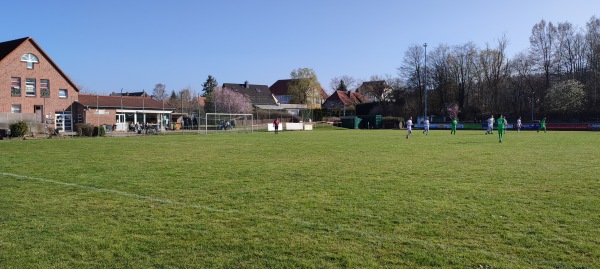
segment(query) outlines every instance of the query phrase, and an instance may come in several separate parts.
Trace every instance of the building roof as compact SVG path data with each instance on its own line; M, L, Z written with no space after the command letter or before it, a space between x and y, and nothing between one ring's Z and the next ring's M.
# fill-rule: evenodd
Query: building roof
M276 101L272 94L267 85L262 85L250 84L246 81L244 84L224 83L222 87L244 94L249 97L249 98L253 106L260 105L277 105Z
M4 42L0 43L0 61L2 60L18 47L28 39L28 36L24 38L18 39Z
M140 91L142 92L114 92L109 95L111 96L145 96L150 96L144 91Z
M48 61L61 76L79 93L79 88L58 66L40 46L35 42L33 38L28 37L13 40L0 43L0 61L4 60L7 56L23 44L29 41Z
M205 107L206 99L206 97L194 97L193 100L198 104L203 107Z
M297 79L284 79L282 80L277 80L274 84L269 87L269 89L273 95L278 96L289 95L288 92L290 82L293 82L299 80ZM319 83L319 88L321 96L325 100L328 96L320 84Z
M377 81L370 81L364 82L355 90L358 92L363 94L364 95L372 95L380 99L383 97L387 90L391 89L384 80L379 80Z
M94 95L90 95L80 94L76 102L84 106L96 108L112 108L135 109L157 109L162 110L164 105L164 110L173 110L174 108L170 106L167 102L158 101L148 97L119 96Z
M329 108L341 108L345 106L359 104L368 102L368 99L363 95L361 93L348 91L341 91L337 90L332 95L327 98L322 107Z

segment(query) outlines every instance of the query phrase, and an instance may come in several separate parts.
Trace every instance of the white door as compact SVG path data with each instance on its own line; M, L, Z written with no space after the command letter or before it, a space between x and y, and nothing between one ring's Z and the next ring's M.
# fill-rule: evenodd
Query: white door
M116 117L116 131L127 131L128 125L127 127L127 123L125 120L125 114L117 114Z

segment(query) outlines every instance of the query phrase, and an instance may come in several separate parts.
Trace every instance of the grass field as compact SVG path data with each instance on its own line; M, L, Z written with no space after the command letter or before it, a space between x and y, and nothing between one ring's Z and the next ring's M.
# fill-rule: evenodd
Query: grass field
M481 131L459 131L454 137L447 131L432 131L427 137L417 131L407 141L404 130L350 130L318 129L306 132L234 134L182 135L118 138L86 138L0 141L0 268L405 268L428 267L473 268L599 268L600 262L600 132L507 132L503 143Z

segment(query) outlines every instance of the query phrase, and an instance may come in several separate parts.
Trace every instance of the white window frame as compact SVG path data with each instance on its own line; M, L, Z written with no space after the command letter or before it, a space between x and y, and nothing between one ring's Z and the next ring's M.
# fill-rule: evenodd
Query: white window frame
M33 69L34 67L34 63L39 63L39 62L38 58L34 55L30 53L26 53L28 54L24 54L21 58L21 61L27 63L27 69Z
M63 98L64 99L68 98L68 90L66 89L59 89L59 98Z
M21 104L12 104L11 107L11 113L21 113Z
M26 85L25 96L36 96L36 79L34 78L27 78L25 79ZM31 82L32 81L33 83L31 88L29 86L31 85L27 82ZM31 89L31 91L29 90Z

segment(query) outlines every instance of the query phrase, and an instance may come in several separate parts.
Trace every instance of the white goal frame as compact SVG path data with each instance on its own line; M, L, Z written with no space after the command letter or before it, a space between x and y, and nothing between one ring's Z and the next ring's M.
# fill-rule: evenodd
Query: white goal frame
M249 118L249 124L242 125L244 126L244 131L248 132L248 131L252 133L254 130L254 123L253 114L248 114L226 113L206 113L205 118L205 132L207 135L209 131L208 126L208 122L211 115L213 119L217 119L222 116L225 117L235 118L236 117L244 117ZM219 132L218 127L215 131L215 132ZM228 131L226 130L220 130L223 131Z

